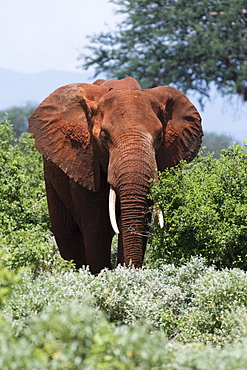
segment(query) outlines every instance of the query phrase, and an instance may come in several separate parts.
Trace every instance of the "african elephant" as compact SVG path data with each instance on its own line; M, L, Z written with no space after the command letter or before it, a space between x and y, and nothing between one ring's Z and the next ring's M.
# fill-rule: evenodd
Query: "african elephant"
M35 146L44 157L44 172L49 212L53 232L62 257L67 260L73 260L77 268L88 264L92 273L98 273L102 268L111 266L110 258L111 242L114 232L119 232L118 241L118 263L142 267L147 238L148 226L151 214L150 206L147 196L150 186L150 179L157 179L157 171L177 165L181 159L191 161L196 155L201 144L202 131L200 114L185 95L175 88L168 86L162 86L150 89L142 89L135 79L128 77L118 81L109 81L99 80L92 84L76 83L59 88L41 103L29 119L29 130L35 139ZM112 204L108 211L108 202L109 192Z

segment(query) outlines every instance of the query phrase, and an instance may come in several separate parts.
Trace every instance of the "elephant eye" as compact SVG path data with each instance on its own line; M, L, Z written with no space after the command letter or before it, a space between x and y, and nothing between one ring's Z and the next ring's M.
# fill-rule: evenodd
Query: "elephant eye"
M156 141L157 139L157 144L159 144L163 142L163 134L161 133L157 136L157 137Z
M103 143L107 143L109 139L108 136L108 135L105 131L101 131L100 136L100 138Z

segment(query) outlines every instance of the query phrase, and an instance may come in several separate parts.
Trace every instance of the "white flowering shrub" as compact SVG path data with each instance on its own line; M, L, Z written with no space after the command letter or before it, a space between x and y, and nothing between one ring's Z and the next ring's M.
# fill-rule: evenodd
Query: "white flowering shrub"
M183 313L180 317L181 329L181 335L183 340L219 343L229 341L244 334L247 326L247 274L239 269L216 271L211 269L204 274L201 278L197 279L196 283L193 285L191 299Z
M129 370L136 369L145 370L150 369L154 370L163 369L169 370L173 369L228 370L237 370L246 369L247 357L246 347L247 343L246 337L230 345L226 343L225 347L207 345L200 343L183 344L173 341L169 341L162 331L156 331L150 334L150 327L143 323L141 327L123 325L119 326L109 322L101 311L87 305L74 301L69 303L64 303L59 309L53 305L47 307L40 313L30 318L29 323L17 336L11 335L11 327L9 323L0 321L0 368L4 370L19 369L31 370L35 369L54 369L65 370L69 369L104 370L110 369Z
M186 264L177 268L172 265L165 265L160 269L137 270L120 267L112 271L107 270L103 271L96 277L90 274L88 270L81 270L77 272L70 271L57 274L42 274L32 281L30 273L23 274L20 283L15 287L4 310L10 319L17 332L27 325L31 317L36 315L43 311L47 306L51 306L59 310L69 302L75 301L79 304L88 304L104 311L109 321L119 325L127 324L136 326L140 328L145 322L151 330L162 330L168 338L183 342L209 342L222 344L240 338L245 335L247 324L247 274L239 269L217 271L213 267L207 268L202 260L194 258Z

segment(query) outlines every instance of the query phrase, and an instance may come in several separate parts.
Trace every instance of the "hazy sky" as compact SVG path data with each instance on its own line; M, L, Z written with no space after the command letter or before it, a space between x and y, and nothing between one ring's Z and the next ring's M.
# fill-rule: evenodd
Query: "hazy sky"
M36 72L51 69L75 71L75 68L80 64L76 60L81 50L83 45L87 42L85 36L103 30L113 29L115 23L118 18L114 13L115 6L106 0L0 0L0 67L11 69L22 72Z
M81 65L77 58L83 47L87 42L86 35L114 29L114 25L120 20L120 16L115 15L113 10L117 7L106 0L0 0L0 68L6 68L22 72L36 72L48 70L81 71L75 68ZM222 98L215 91L211 96L212 101L207 103L205 110L201 112L204 124L204 129L208 131L223 132L241 141L247 141L247 103L243 104L240 99L235 98L231 101ZM198 107L198 103L196 99L190 96L193 103Z

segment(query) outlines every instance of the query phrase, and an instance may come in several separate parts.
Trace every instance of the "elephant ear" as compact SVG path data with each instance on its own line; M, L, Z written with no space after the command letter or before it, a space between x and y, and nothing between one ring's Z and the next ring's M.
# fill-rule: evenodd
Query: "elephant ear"
M186 96L177 89L169 86L163 86L147 90L147 91L155 96L161 104L164 115L164 122L163 143L157 153L157 162L159 170L161 171L168 167L171 167L176 165L182 160L189 162L196 156L200 148L203 134L201 123L201 118L199 113L195 107Z
M43 101L29 118L29 131L32 133L35 140L35 147L46 159L51 161L59 167L72 179L88 189L95 191L99 190L100 172L100 168L98 159L93 147L90 128L91 122L92 108L97 105L97 101L107 90L99 86L87 84L72 84L60 88L56 90L47 98Z

